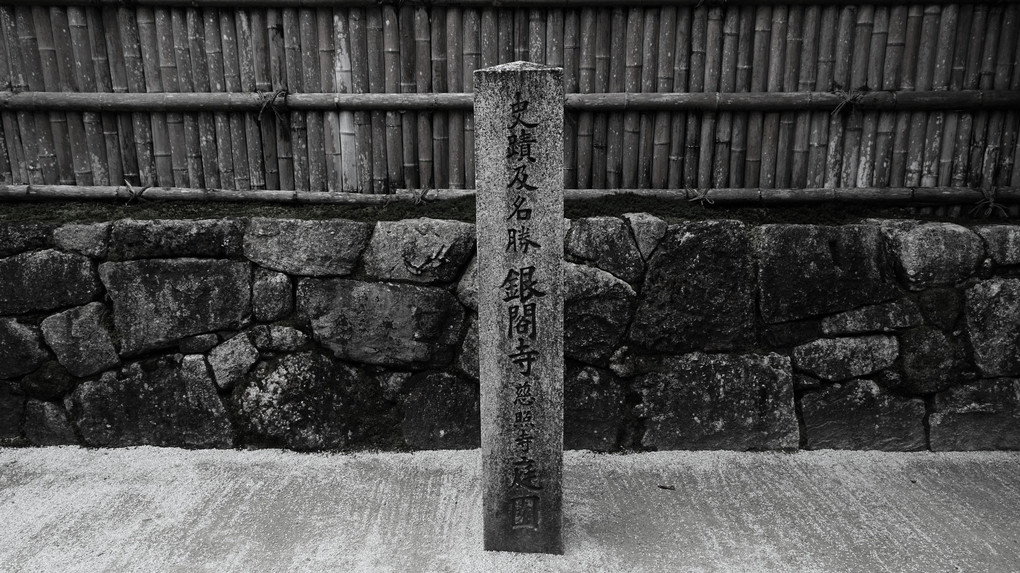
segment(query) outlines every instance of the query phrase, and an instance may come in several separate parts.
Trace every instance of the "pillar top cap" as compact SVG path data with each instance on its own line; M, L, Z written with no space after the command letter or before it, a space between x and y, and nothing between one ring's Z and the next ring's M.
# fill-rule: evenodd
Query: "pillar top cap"
M560 67L549 66L526 61L517 61L506 63L493 66L486 68L476 70L474 74L485 73L517 72L524 71L539 71L562 70Z

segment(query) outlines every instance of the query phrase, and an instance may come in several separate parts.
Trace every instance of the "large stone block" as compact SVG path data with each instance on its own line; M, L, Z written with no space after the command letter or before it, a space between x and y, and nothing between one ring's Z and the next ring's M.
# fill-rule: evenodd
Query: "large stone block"
M100 293L101 286L89 258L80 255L64 253L56 250L46 250L20 254L0 260L0 283L4 284L0 292L0 314L18 314L33 311L45 311L67 306L81 305L91 301Z
M974 229L984 241L987 253L995 265L1003 266L1012 265L1020 265L1020 226L1010 225L984 225Z
M286 274L260 269L256 270L252 287L252 300L253 312L256 320L268 322L285 318L293 312L294 303L293 287L291 279Z
M386 280L403 280L420 283L450 282L457 279L474 252L475 242L475 225L463 222L421 218L412 220L378 222L363 258L366 276Z
M479 339L477 317L473 314L469 315L468 325L462 346L457 358L457 366L460 370L476 380L479 378Z
M225 409L217 394L204 358L200 355L182 355L178 354L126 365L117 372L106 372L100 379L83 381L72 393L67 401L68 409L87 445L95 447L117 447L147 445L198 448L228 448L233 445L234 433Z
M668 230L668 224L658 217L645 213L626 213L622 216L629 224L642 257L645 261L649 259Z
M371 283L342 279L305 279L299 282L297 294L298 312L302 319L310 322L315 340L330 349L341 359L377 365L415 367L446 365L452 360L461 337L465 311L454 296L445 289L405 284Z
M456 375L440 372L431 372L412 376L403 386L410 389L403 402L404 417L402 424L403 435L408 445L416 449L469 449L480 447L479 389L476 382Z
M995 377L1013 375L1020 375L1020 279L993 279L976 284L965 292L965 313L967 330L973 349L975 363L985 377Z
M41 328L46 342L56 355L59 363L75 376L84 377L115 366L120 363L110 332L105 324L107 309L102 303L95 302L52 315L41 322Z
M41 249L49 246L51 235L55 225L47 223L31 222L12 222L0 221L0 257L6 257L30 250Z
M100 274L113 302L115 326L122 339L121 353L127 355L169 346L190 335L240 327L250 316L251 276L250 265L245 262L193 259L148 259L129 262L100 264Z
M920 224L888 223L882 226L893 254L899 276L911 290L921 290L938 286L952 286L970 277L984 257L984 247L981 239L978 235L959 225L948 223L928 223Z
M896 338L891 336L874 335L870 336L825 339L817 340L794 348L792 354L793 364L795 368L825 380L840 381L867 375L889 367L894 363L899 353L899 346Z
M68 371L55 360L50 360L34 371L24 376L16 382L16 387L26 396L42 400L51 400L62 397L74 387L77 381Z
M756 232L761 315L766 322L775 323L834 313L891 300L898 296L892 268L885 256L878 227L873 225L850 225L835 227L808 225L763 225Z
M904 332L900 338L900 349L904 378L903 382L897 389L913 394L928 394L941 391L963 381L966 354L961 342L937 329L926 326Z
M933 413L929 416L931 449L937 451L968 450L1020 450L1020 378L1001 378L993 380L984 380L971 384L955 387L936 395Z
M107 256L111 261L146 258L196 257L224 259L239 258L242 254L242 235L244 231L243 221L236 219L204 220L117 220L112 225Z
M213 372L214 381L221 390L230 390L244 377L259 358L259 352L250 340L247 334L242 333L217 346L209 353L208 360Z
M379 386L357 369L319 353L307 352L287 355L278 360L258 364L233 394L233 403L247 440L251 444L306 450L338 450L361 445L393 445L396 421L392 414L385 411Z
M54 403L35 400L27 400L25 415L25 436L32 445L40 446L75 445L79 443L66 411L60 406Z
M626 222L616 217L593 217L572 220L564 241L564 251L569 258L601 269L631 284L639 283L644 271L644 262L634 238Z
M564 448L569 449L585 449L597 451L610 451L619 448L619 439L625 414L625 390L622 382L611 371L584 365L568 365L564 381Z
M792 375L788 358L777 354L759 355L710 355L694 353L665 361L661 371L644 375L637 381L643 399L636 412L645 419L644 446L661 450L693 449L760 450L795 449L799 443L799 430L795 414Z
M456 294L461 303L468 308L477 312L478 307L477 296L477 283L478 261L477 257L473 257L464 272L456 288Z
M42 345L39 329L33 326L23 324L12 318L0 318L0 379L14 378L32 372L38 368L47 360L48 356Z
M694 350L720 351L739 348L754 342L755 275L745 224L735 221L707 221L685 223L670 227L648 264L648 269L629 337L638 345L657 351L679 353Z
M923 320L920 310L911 300L905 298L886 303L875 305L870 305L823 318L821 323L823 334L830 335L861 334L875 332L889 332L918 326Z
M243 249L246 257L264 267L292 274L310 276L343 276L353 272L372 232L371 224L344 220L308 220L253 218L249 223L244 236Z
M291 327L275 325L257 325L250 330L251 341L258 350L276 352L292 352L300 349L310 341L309 336L300 330Z
M893 397L882 390L872 380L853 380L842 384L830 385L816 392L806 393L801 400L805 428L807 447L811 449L841 449L864 450L909 451L926 449L927 443L923 420L926 411L923 399L906 399Z
M566 356L588 363L605 365L619 346L625 335L633 313L637 296L629 284L605 271L586 266L564 262L564 281L566 294L564 308L564 352Z
M59 249L95 258L102 258L107 256L108 248L108 240L112 223L100 223L78 224L73 223L62 225L53 231L53 243Z

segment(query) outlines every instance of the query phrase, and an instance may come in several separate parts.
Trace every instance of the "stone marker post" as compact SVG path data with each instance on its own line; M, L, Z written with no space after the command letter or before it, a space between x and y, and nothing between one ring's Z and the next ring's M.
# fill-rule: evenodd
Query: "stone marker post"
M520 61L474 71L474 100L477 206L479 347L481 394L484 549L523 552L562 553L563 344L563 70Z

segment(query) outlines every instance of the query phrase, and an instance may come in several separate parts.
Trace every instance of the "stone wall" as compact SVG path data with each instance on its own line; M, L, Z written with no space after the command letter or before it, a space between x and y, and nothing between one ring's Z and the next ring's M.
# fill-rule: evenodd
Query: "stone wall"
M303 450L471 448L479 443L474 225L427 219L369 224L340 220L224 219L193 221L120 221L92 224L0 223L0 445L84 444L89 446L282 447ZM1020 227L886 221L841 226L785 225L750 226L732 220L668 224L646 213L572 220L566 241L566 447L600 450L681 449L784 450L830 448L902 450L1020 449Z

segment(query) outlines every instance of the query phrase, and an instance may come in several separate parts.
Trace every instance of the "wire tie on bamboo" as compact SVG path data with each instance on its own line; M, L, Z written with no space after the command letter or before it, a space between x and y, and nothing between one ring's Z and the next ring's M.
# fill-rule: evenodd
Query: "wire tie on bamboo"
M1008 210L996 201L997 197L998 188L988 187L977 188L981 193L983 198L979 200L969 212L970 217L978 217L980 212L980 218L991 218L992 214L1005 218L1009 217Z
M842 86L837 84L833 92L836 96L840 98L840 101L832 111L830 116L835 116L840 114L846 105L850 105L849 109L851 116L857 112L857 106L862 100L864 95L870 91L870 88L866 85L847 91L842 89Z
M289 93L284 87L275 91L270 98L264 91L256 90L262 103L257 119L261 124L263 115L267 107L272 110L276 118L278 125L284 126L284 119L280 111L279 106L286 107L286 99ZM283 100L282 104L277 103L277 100L282 94Z
M715 201L709 197L710 189L704 189L702 190L685 188L685 196L688 196L687 201L692 202L697 202L703 206L707 204L710 205L714 205ZM693 193L693 198L689 195Z
M130 183L129 181L125 180L125 184L128 189L129 197L125 204L126 205L130 205L137 200L138 202L147 201L143 196L146 191L152 187L150 186L146 186L137 191L135 189Z

